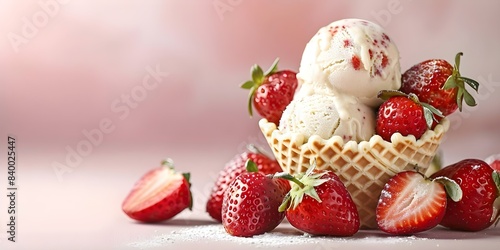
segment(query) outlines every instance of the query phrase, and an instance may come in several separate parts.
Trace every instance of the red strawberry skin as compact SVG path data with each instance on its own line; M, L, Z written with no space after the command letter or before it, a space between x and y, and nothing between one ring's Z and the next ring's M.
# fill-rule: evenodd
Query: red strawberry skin
M136 183L131 191L122 204L122 209L130 218L144 222L158 222L170 219L185 209L190 208L192 200L190 190L190 183L181 173L177 173L168 167L162 167L152 170L147 173Z
M298 85L295 72L288 70L282 70L265 77L263 83L257 89L254 95L253 104L255 108L261 116L265 118L270 122L277 124L279 124L282 114L286 107L292 100L296 89Z
M461 187L463 194L462 200L458 202L448 201L446 213L440 224L451 229L467 231L479 231L489 227L496 221L491 220L494 208L493 207L495 200L499 195L492 176L493 169L488 164L481 160L477 159L465 159L442 169L431 176L433 178L440 176L445 176L457 182Z
M336 174L331 171L325 171L328 172L319 178L329 180L318 186L314 187L321 201L321 203L306 194L296 208L291 207L286 210L286 218L294 227L308 233L315 235L346 236L352 236L359 230L360 224L359 215L356 207L350 195L344 185ZM320 173L316 171L312 173Z
M206 206L206 210L211 217L217 221L222 222L222 217L221 213L224 194L230 183L238 176L246 172L245 166L245 162L249 159L256 163L259 172L266 174L273 174L282 171L281 167L277 161L273 160L261 153L245 152L235 156L228 162L220 173L210 194Z
M420 101L431 105L442 112L443 116L447 116L454 112L458 109L457 98L458 88L442 89L446 81L453 73L453 66L445 60L441 59L430 59L432 60L427 60L413 66L402 74L402 84L400 90L405 93L409 94L410 93L417 95Z
M222 207L222 223L225 229L230 235L244 237L249 237L271 231L281 223L285 216L284 212L279 212L278 209L290 188L288 181L269 177L259 172L253 172L251 173L244 173L240 175L233 181L225 192Z
M382 231L396 235L409 235L428 230L438 225L444 216L446 211L447 197L444 186L442 184L426 179L419 173L412 171L405 171L399 173L394 176L385 184L376 208L376 218L378 226Z
M403 96L394 96L385 101L379 108L377 116L376 133L382 137L385 141L391 141L391 135L398 132L405 136L410 135L414 135L416 139L419 139L425 132L428 128L424 115L423 107L407 97Z

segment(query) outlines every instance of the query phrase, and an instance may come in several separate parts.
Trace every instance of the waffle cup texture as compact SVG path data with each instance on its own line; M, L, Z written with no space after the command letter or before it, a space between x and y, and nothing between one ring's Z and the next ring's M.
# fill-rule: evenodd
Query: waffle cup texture
M314 158L318 170L332 170L338 175L345 185L358 209L362 229L373 229L377 228L375 217L376 206L382 189L389 178L400 172L417 168L421 173L425 173L436 153L445 133L449 127L449 122L445 117L433 130L429 130L417 141L413 135L406 136L396 133L391 138L391 142L385 141L378 135L372 136L369 141L356 142L352 141L345 143L340 136L334 136L326 140L316 135L311 136L308 140L302 134L294 133L284 133L277 129L276 125L264 119L259 120L259 126L269 145L276 159L284 171L292 174L306 171Z

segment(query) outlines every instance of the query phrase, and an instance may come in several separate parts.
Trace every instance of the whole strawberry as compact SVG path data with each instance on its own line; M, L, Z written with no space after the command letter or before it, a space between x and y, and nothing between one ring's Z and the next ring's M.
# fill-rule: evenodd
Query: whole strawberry
M445 190L445 184L450 197L454 200L460 200L462 196L461 190L457 183L445 177L441 177L433 180L426 178L423 174L413 171L405 171L397 174L389 179L382 190L381 195L376 208L376 220L379 228L385 232L396 235L409 235L428 230L437 226L445 215L447 202L447 194Z
M222 207L222 223L227 233L234 236L249 237L269 232L278 226L284 218L284 213L277 210L290 188L288 181L281 179L273 178L258 171L257 166L251 160L247 160L247 173L243 173L237 177L229 186L224 195Z
M388 90L379 92L379 97L386 100L379 108L377 116L376 133L382 137L385 141L391 141L391 136L395 133L401 133L403 136L414 135L417 140L430 128L433 123L433 113L441 116L440 112L428 104L420 102L417 96L413 94L409 94L407 95L401 92Z
M241 174L246 172L245 164L248 159L252 160L256 164L259 171L264 174L271 174L282 171L280 166L277 161L270 158L263 153L253 145L248 145L248 150L235 156L226 164L224 168L219 174L206 204L206 210L211 217L217 221L221 222L222 220L221 212L224 193L232 181Z
M461 76L459 71L460 57L464 54L460 52L455 56L455 65L453 66L445 60L439 59L426 60L415 65L403 73L402 78L402 84L400 90L407 94L412 93L418 96L419 100L429 104L441 111L443 116L447 116L458 110L462 111L462 103L464 99L468 106L475 106L476 103L473 97L465 88L465 82L477 92L479 83L472 79Z
M251 117L253 114L252 104L261 116L274 123L278 125L283 112L288 104L292 101L298 82L296 78L296 72L285 70L278 71L277 66L279 59L276 59L270 69L264 73L261 67L257 65L254 65L251 70L252 79L242 84L241 88L250 90L248 105L248 111Z
M450 165L433 174L430 178L435 178L441 176L447 177L457 182L460 186L463 193L463 199L457 202L449 201L447 207L445 215L440 224L451 229L469 231L479 231L488 228L498 220L500 207L500 178L498 172L494 171L488 164L481 160L477 159L466 159Z
M168 160L162 162L162 166L152 170L145 174L135 185L122 204L122 209L130 218L144 222L158 222L170 219L188 207L191 211L192 205L192 199L190 190L189 173L184 174L176 172L173 167L172 161Z
M280 207L280 211L286 211L286 217L290 224L296 228L307 233L314 235L345 236L352 236L359 230L360 222L358 211L350 195L338 176L333 172L328 170L318 171L314 171L314 165L305 173L300 174L296 177L286 174L281 175L282 178L286 178L292 181L291 189L289 194Z

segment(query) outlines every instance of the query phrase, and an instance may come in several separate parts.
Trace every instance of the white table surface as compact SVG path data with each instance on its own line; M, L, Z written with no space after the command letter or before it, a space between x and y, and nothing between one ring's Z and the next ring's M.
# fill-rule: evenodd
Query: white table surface
M102 148L94 151L92 155L85 158L83 163L71 173L65 174L60 182L50 167L50 162L61 157L53 152L34 152L25 157L19 156L18 229L16 243L7 242L3 229L0 235L0 249L201 249L260 249L282 247L288 249L357 249L365 247L373 249L465 249L479 246L483 249L497 249L500 244L500 227L492 228L475 233L450 231L441 227L409 237L394 237L377 230L361 230L354 237L340 238L310 238L295 230L285 221L271 233L251 239L245 239L230 237L223 232L222 226L214 222L205 211L205 202L219 168L232 156L234 152L215 149L203 152L187 153L182 150L170 150L171 155L178 157L176 163L178 170L191 170L194 201L193 211L186 210L167 222L156 224L141 224L129 219L121 210L121 203L138 177L152 166L157 165L157 159L164 153L154 149L142 150L113 150L109 148ZM6 212L0 214L2 225L7 221ZM159 243L158 236L168 240ZM283 242L278 245L269 242ZM2 208L6 205L2 199ZM196 239L200 234L205 236Z

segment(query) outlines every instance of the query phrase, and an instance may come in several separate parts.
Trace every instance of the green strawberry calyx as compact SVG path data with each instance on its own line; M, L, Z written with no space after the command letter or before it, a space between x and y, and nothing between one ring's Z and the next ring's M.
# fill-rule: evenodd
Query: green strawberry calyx
M316 187L328 181L329 180L320 178L327 172L316 173L312 174L317 164L312 164L305 173L300 173L294 176L288 173L277 173L272 176L285 179L291 181L291 189L284 199L278 210L282 212L289 208L296 208L302 201L305 195L309 196L318 202L322 202L316 191L315 187Z
M461 200L463 196L463 192L459 184L453 180L445 176L441 176L434 178L432 181L438 182L444 186L446 193L450 199L454 201L455 202L457 202Z
M465 82L473 89L478 93L479 83L471 78L461 76L459 71L460 61L460 57L464 55L460 51L455 57L455 62L452 73L447 79L445 83L442 88L445 90L449 89L458 88L457 97L457 105L460 111L462 111L462 106L463 100L469 106L476 106L476 102L472 95L469 93L465 87Z
M402 96L406 97L410 99L421 106L422 106L424 114L424 117L428 128L432 128L433 121L439 122L438 121L435 116L444 117L444 116L441 111L429 104L424 102L420 102L418 96L412 93L408 94L402 92L398 90L382 90L378 93L377 97L384 100L388 100L392 97L398 96Z
M258 167L256 163L250 159L248 159L245 163L245 167L247 172L252 173L259 172Z
M176 174L174 161L170 158L167 158L161 161L161 167L169 168L172 174ZM190 175L190 173L181 173L184 179L187 181L189 189L191 188ZM188 208L192 211L193 203L193 199L191 191L189 191L189 193L190 199Z
M253 117L252 101L256 91L262 84L264 82L265 78L276 72L277 72L278 68L279 57L278 59L277 57L269 69L265 72L264 72L260 66L256 64L252 66L250 73L251 73L251 77L252 79L247 81L243 83L240 87L244 89L250 90L248 98L248 111L251 117L252 115Z

